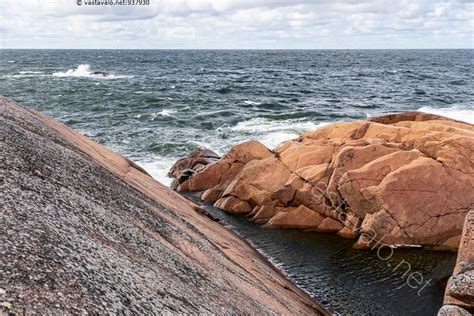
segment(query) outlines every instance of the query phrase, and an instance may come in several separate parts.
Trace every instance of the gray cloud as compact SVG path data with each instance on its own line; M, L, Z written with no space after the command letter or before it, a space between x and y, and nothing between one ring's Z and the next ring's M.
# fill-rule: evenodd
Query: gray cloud
M152 0L150 6L77 6L75 0L53 0L45 3L32 0L25 0L21 3L11 0L0 0L0 27L2 47L45 47L164 48L385 48L474 47L473 39L474 1L384 0L315 0L311 1L267 0Z

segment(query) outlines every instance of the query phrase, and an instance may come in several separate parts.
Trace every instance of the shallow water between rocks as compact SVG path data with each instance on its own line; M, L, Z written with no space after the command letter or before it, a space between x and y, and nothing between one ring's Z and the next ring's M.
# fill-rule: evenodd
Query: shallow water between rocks
M227 226L250 243L292 281L307 292L316 300L336 313L342 315L436 315L442 304L444 292L447 280L452 273L456 259L456 253L433 251L418 249L396 249L392 252L387 246L378 251L351 249L354 241L341 238L334 234L325 234L294 229L268 229L251 222L244 216L227 213L201 201L194 196L185 194L189 197L197 201L211 214L218 218Z

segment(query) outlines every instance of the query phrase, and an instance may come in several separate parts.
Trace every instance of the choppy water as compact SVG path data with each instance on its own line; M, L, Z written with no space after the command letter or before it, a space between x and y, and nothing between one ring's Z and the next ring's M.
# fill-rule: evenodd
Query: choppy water
M423 50L291 51L234 51L92 50L0 50L0 94L11 97L47 113L85 134L141 163L163 182L167 183L166 170L173 161L198 146L206 146L222 154L234 143L251 138L257 138L272 147L305 130L313 129L320 123L341 120L363 118L370 114L396 111L421 109L433 112L447 113L453 116L474 121L473 50ZM107 72L110 76L93 75L94 70Z
M29 105L50 115L102 143L138 162L161 181L167 183L166 170L177 159L198 146L204 146L222 154L233 144L251 138L258 139L271 147L302 132L333 121L363 118L373 114L408 110L422 110L445 115L474 123L474 50L387 50L239 51L95 50L0 50L0 94ZM235 224L237 229L264 251L300 285L317 298L345 314L434 314L441 303L443 289L440 281L449 274L454 262L454 255L422 252L397 252L397 256L409 256L412 264L428 278L432 276L436 282L426 288L423 297L418 297L400 283L400 277L368 252L351 250L347 242L333 236L309 234L288 230L260 230L239 218ZM94 71L107 72L105 76Z

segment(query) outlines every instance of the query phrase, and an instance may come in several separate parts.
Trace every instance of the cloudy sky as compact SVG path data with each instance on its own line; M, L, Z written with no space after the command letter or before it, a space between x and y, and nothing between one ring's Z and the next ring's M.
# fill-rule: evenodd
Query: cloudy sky
M0 0L0 44L2 48L240 48L244 49L251 48L313 48L317 49L334 48L474 48L474 0L439 1L435 0L236 0L150 0L149 6L88 6L83 2L79 7L76 0Z

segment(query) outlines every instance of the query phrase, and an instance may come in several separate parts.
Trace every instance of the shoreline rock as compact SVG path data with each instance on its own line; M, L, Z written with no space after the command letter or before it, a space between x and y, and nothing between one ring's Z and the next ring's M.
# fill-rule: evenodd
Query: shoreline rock
M444 303L445 304L441 309L438 315L440 316L457 315L473 315L470 313L474 313L474 209L469 211L466 217L456 264L454 270L453 274L448 281L445 294Z
M330 314L325 309L289 281L243 240L235 234L198 210L196 205L158 182L128 159L98 144L47 116L0 96L0 205L2 216L2 233L0 237L0 261L3 276L0 280L0 301L2 311L22 313L93 313L125 313L234 314Z
M384 115L370 118L366 121L342 122L334 123L304 134L296 139L285 142L272 151L256 141L252 140L233 146L229 152L219 159L213 156L213 161L183 170L180 165L195 158L185 158L173 167L174 182L173 187L179 192L194 192L204 200L227 212L244 214L252 220L267 227L297 228L336 233L344 238L355 239L354 248L365 249L384 244L396 247L415 245L438 250L457 250L465 216L474 203L474 125L431 114L419 112L406 112L397 114Z

